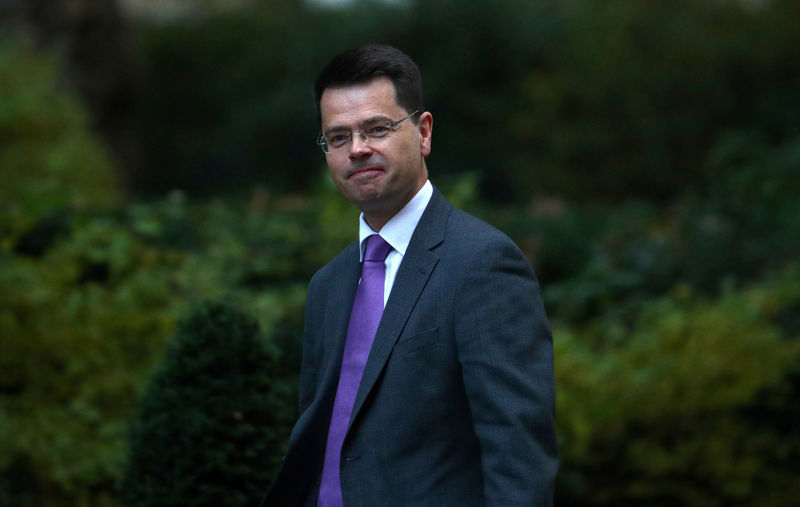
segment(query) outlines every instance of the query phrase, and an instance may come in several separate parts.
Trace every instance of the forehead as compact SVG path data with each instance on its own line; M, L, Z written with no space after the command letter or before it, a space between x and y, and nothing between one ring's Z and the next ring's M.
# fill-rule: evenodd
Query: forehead
M356 124L368 117L383 116L394 118L405 110L396 103L394 85L388 77L380 77L364 83L326 89L323 93L320 100L320 110L323 129L338 126L346 126Z

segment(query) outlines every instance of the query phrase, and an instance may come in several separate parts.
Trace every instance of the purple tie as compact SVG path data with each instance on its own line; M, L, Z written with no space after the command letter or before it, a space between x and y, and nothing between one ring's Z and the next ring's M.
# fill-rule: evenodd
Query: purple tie
M383 312L384 300L385 260L392 248L380 235L373 234L366 239L367 243L360 283L357 289L349 321L340 374L329 430L318 502L319 507L339 507L343 505L343 501L340 480L340 460L342 446L358 389L366 362Z

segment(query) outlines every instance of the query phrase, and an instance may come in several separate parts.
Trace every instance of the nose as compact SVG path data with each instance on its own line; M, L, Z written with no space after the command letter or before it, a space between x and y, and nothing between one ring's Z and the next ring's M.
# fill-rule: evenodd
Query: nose
M367 144L365 136L359 132L358 133L354 132L351 138L349 155L351 159L359 159L369 157L373 151L371 147Z

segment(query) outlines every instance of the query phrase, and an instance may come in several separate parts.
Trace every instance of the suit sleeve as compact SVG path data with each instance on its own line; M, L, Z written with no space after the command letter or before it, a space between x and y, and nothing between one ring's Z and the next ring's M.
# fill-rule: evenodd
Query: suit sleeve
M558 462L554 420L555 402L552 339L535 276L521 252L511 241L504 237L483 244L462 279L455 308L455 328L459 359L476 435L480 444L486 505L552 505L554 482Z
M315 397L316 393L319 376L320 358L319 344L315 338L314 319L314 303L313 305L316 283L316 275L309 283L305 306L302 357L300 372L299 399L299 414L302 414L309 406Z

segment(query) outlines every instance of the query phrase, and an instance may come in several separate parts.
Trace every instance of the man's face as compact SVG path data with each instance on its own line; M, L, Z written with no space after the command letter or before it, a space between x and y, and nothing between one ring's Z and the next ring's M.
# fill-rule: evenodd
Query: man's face
M378 230L411 199L427 180L425 157L431 152L432 116L427 112L420 114L417 126L409 119L399 124L397 129L384 138L365 143L359 134L352 136L351 142L326 154L327 163L333 180L343 196L363 211L367 222L374 230ZM358 130L377 120L397 121L410 113L396 103L394 86L390 79L381 76L366 83L339 88L327 88L321 96L320 107L323 134L338 130Z

